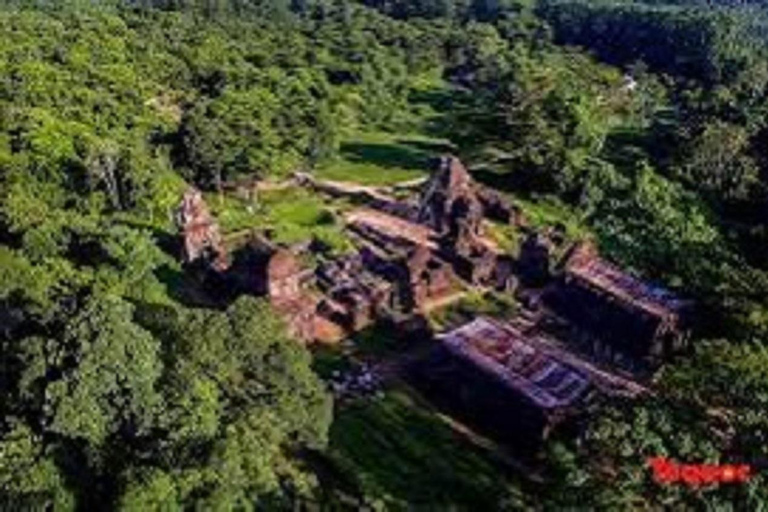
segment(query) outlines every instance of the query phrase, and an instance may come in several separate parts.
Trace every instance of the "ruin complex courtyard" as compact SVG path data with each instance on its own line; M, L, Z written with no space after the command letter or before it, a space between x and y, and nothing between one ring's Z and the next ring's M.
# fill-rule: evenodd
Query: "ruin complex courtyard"
M648 370L684 349L691 304L662 288L646 283L602 258L590 240L566 240L554 229L532 229L514 202L474 181L457 157L443 156L434 161L430 175L405 195L371 187L317 180L308 174L296 174L292 184L335 201L347 201L347 206L338 216L355 249L336 256L328 255L316 240L287 246L271 239L257 225L227 245L199 192L191 188L185 195L177 213L185 264L206 282L233 291L267 297L294 337L306 344L337 344L369 328L384 325L402 337L430 338L422 355L400 368L428 392L453 396L452 405L461 407L471 420L531 441L545 439L556 427L571 425L596 397L635 397L649 390L642 384ZM479 315L436 332L425 319L469 293L501 295L516 304L519 311L503 321ZM488 232L492 222L516 231L522 240L515 254L503 250ZM364 371L369 382L383 379L371 370Z

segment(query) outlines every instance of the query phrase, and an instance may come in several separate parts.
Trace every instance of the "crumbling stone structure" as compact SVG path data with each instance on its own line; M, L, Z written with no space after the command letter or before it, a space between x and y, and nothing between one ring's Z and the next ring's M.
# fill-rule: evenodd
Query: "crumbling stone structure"
M469 173L457 158L448 156L440 159L438 166L423 190L419 220L432 228L440 237L440 244L443 255L453 266L457 275L474 285L487 285L492 284L497 263L497 254L483 236L482 225L484 214L483 207Z
M427 305L429 301L448 295L453 288L454 279L452 270L448 264L436 257L433 252L424 247L415 247L403 260L403 266L407 275L408 305L414 309L421 309Z
M425 224L434 230L440 235L455 238L462 236L479 236L482 217L482 206L476 196L469 173L457 157L445 156L438 160L435 170L425 185L421 196L420 207L417 219L419 223Z
M454 283L452 269L446 262L439 260L429 248L422 246L400 246L392 242L382 246L365 243L358 253L327 262L319 266L316 272L316 281L324 297L317 312L327 320L335 323L349 335L381 319L392 319L402 313L410 314L427 306L430 301L443 297L452 290Z
M507 224L519 226L525 225L525 220L519 207L515 205L508 200L497 191L483 186L476 186L477 194L483 208L484 216L495 221Z
M288 250L284 248L277 248L270 257L266 269L267 288L270 299L274 304L278 304L297 300L302 295L302 268L296 256Z
M567 257L560 284L548 295L547 300L552 308L575 326L592 335L594 353L605 359L629 361L654 366L684 347L687 338L686 323L691 303L680 299L667 290L647 283L626 272L599 256L595 246L589 243L578 243Z
M372 324L394 306L394 285L366 267L366 260L358 253L322 264L316 271L317 283L324 296L317 311L328 321L335 322L343 333L350 334Z
M466 169L457 158L449 156L439 159L431 178L423 185L416 223L378 210L362 208L349 213L346 218L350 230L372 245L392 254L410 253L415 259L405 263L406 274L397 280L402 280L402 287L409 292L403 297L404 303L416 308L425 301L424 296L434 297L441 294L454 275L474 285L489 286L499 289L513 288L510 263L481 232L484 215L483 206L476 192L476 187ZM416 268L427 259L429 253L428 272ZM410 277L419 273L426 277L414 280Z
M511 324L479 316L472 321L438 337L439 341L428 360L415 368L417 383L431 398L498 437L520 448L534 451L554 430L572 427L572 422L597 395L632 398L646 392L645 388L633 381L597 368L589 362L566 351L553 341L537 335L526 334Z
M203 260L211 265L216 271L225 271L229 265L227 254L222 242L218 224L211 214L202 196L201 192L194 187L190 187L185 193L180 204L175 213L175 222L183 237L183 249L182 258L185 264L190 264L199 260Z
M520 275L524 283L529 286L540 286L547 283L551 278L551 259L553 251L553 246L547 236L537 231L531 231L526 237L520 248L520 252L518 262L518 267Z
M561 316L603 341L600 350L655 361L675 350L682 342L683 305L666 292L638 281L597 256L593 248L582 245L572 250L557 286L543 286L552 283L551 262L557 239L530 230L517 259L505 254L483 233L484 219L491 217L498 221L520 225L520 212L500 194L474 183L468 171L455 156L440 157L431 176L422 187L418 205L397 200L369 187L311 181L311 185L325 193L357 197L369 206L345 213L348 232L357 241L359 253L328 261L314 269L303 269L296 252L276 245L254 232L234 254L231 265L218 228L198 189L187 190L176 213L176 221L184 239L184 263L201 262L214 268L225 282L226 290L267 296L295 335L306 341L338 339L382 319L405 318L423 311L452 292L458 278L473 286L490 287L507 292L515 291L518 280L527 287L544 287L535 291ZM301 250L310 250L310 243Z
M268 297L275 310L286 320L290 334L303 341L310 342L315 338L315 317L318 298L309 290L313 282L313 272L303 268L299 258L291 249L274 244L257 233L251 232L237 250L233 252L233 262L225 275L229 288L244 293Z

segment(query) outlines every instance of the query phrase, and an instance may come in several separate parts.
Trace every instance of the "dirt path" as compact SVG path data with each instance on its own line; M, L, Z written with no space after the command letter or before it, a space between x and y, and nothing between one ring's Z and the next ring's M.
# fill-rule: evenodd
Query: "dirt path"
M284 190L296 186L295 180L291 179L280 181L260 181L256 182L255 189L260 192L263 191L269 191Z
M427 175L423 177L417 178L397 183L387 186L382 187L383 189L392 190L404 190L418 188L422 186L428 179Z
M311 174L298 172L294 174L294 181L296 184L308 186L329 194L337 196L363 196L375 201L392 202L396 199L383 192L384 188L372 186L362 185L352 182L345 182L317 179Z

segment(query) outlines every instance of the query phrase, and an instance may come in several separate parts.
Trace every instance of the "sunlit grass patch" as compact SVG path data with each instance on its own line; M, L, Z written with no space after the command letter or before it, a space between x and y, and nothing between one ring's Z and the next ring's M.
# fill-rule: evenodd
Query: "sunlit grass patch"
M275 242L289 245L314 239L323 243L334 253L343 253L352 249L351 243L332 211L332 205L324 198L305 189L299 188L287 188L287 189L264 191L253 201L249 202L226 195L210 194L206 199L225 234L252 229L268 232Z
M483 315L502 319L511 318L517 310L517 303L512 295L495 292L485 292L473 291L468 293L458 301L433 312L429 316L430 324L435 331L442 331L469 322L479 315Z

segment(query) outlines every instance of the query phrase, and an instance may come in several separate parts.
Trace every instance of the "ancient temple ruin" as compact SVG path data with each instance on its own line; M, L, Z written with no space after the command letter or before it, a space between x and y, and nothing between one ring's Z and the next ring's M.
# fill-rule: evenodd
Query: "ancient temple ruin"
M433 229L440 235L440 245L443 255L453 266L457 274L463 279L473 285L488 285L492 283L500 254L497 248L484 236L483 229L484 211L475 186L467 170L456 157L443 157L424 188L421 198L421 208L418 219Z
M312 341L314 337L314 320L318 299L310 290L314 283L314 276L312 270L303 268L299 257L289 248L273 243L257 232L250 232L242 239L232 254L232 263L224 277L230 289L243 293L267 297L274 308L286 321L290 334L303 341Z
M426 310L455 291L462 280L472 285L490 286L502 290L513 289L512 263L482 234L483 208L470 175L456 157L443 157L422 189L417 208L377 194L374 203L345 213L344 220L359 249L355 254L320 265L316 273L318 286L323 294L318 310L319 315L340 326L340 330L348 334L381 319ZM317 182L305 177L316 188L337 195L346 193L371 195L370 191ZM376 205L388 205L380 209Z
M318 314L338 325L342 334L349 335L374 323L388 308L392 307L393 288L390 282L379 278L368 270L361 254L355 254L333 260L318 266L315 274L318 287L324 294L318 309Z
M319 265L315 273L317 287L324 293L317 314L335 323L348 335L381 320L398 318L428 308L432 302L447 296L455 290L457 282L450 265L436 257L434 252L426 246L405 242L401 239L379 244L367 243L361 240L361 246L358 252Z
M218 224L212 216L199 190L191 186L184 194L181 202L175 213L175 222L183 237L182 259L185 264L189 264L199 261L209 264L217 271L224 271L229 265L227 254L223 245Z
M369 187L319 181L308 175L297 176L297 183L336 197L347 197L353 204L365 204L343 214L345 226L357 249L353 253L334 258L321 257L318 264L303 266L295 251L275 244L261 234L254 232L230 257L224 247L217 226L197 189L191 188L186 192L176 216L183 237L185 263L201 261L225 277L229 289L268 297L278 312L286 318L293 333L305 341L341 339L376 322L421 314L440 304L464 286L514 293L521 283L524 292L535 290L538 304L543 296L549 311L592 336L601 353L607 351L633 358L657 362L682 346L685 304L661 289L639 281L598 256L593 247L581 243L571 251L561 271L556 270L554 254L564 247L548 234L526 227L521 228L527 235L516 258L499 249L485 233L488 218L519 226L523 221L519 210L501 195L474 182L466 168L455 156L438 158L430 178L424 182L417 196L399 201L384 191Z
M440 336L438 345L427 363L422 366L419 378L426 392L444 403L450 402L451 407L501 438L514 444L522 441L528 448L534 448L556 428L568 428L568 422L588 407L596 395L619 397L635 397L644 392L644 387L629 379L601 369L561 348L554 342L538 335L527 334L511 324L479 316L474 320Z
M576 245L568 255L561 280L548 298L553 309L575 325L594 335L595 352L608 359L621 357L654 365L683 348L686 338L686 320L691 304L677 297L666 289L646 283L599 256L593 244L581 243Z
M276 313L284 319L291 335L304 342L337 342L375 324L390 326L394 335L433 338L425 315L461 295L468 288L481 291L494 290L516 297L519 313L508 322L479 317L438 336L428 355L407 363L408 377L439 407L520 450L515 453L534 456L542 441L552 434L578 428L580 419L598 397L634 398L647 390L634 379L644 379L650 369L684 346L690 306L666 290L640 280L599 256L594 246L583 242L570 246L563 228L536 229L526 225L520 210L499 193L474 182L466 168L452 155L438 159L428 180L408 187L419 191L403 199L402 191L318 180L308 174L295 176L295 183L323 194L347 200L340 216L355 250L338 257L320 249L303 257L316 243L307 242L289 248L270 240L268 231L255 229L225 248L218 227L198 190L189 188L175 216L183 239L183 260L211 268L228 297L246 293L268 298ZM490 221L514 226L523 238L518 251L506 253L488 236Z
M422 246L432 250L438 250L440 237L437 231L426 225L415 223L400 217L369 208L359 208L348 213L345 217L345 221L350 230L356 235L370 243L385 248L397 247L406 248Z
M451 156L444 156L439 159L434 170L422 191L417 221L428 226L441 235L449 235L457 236L459 227L463 226L468 230L468 234L475 235L479 234L479 222L482 217L482 207L474 191L471 176L458 158Z
M406 271L407 279L405 288L407 292L405 302L406 306L415 309L422 309L428 306L429 302L449 295L453 289L456 278L450 266L425 247L416 247L402 258L402 264Z

